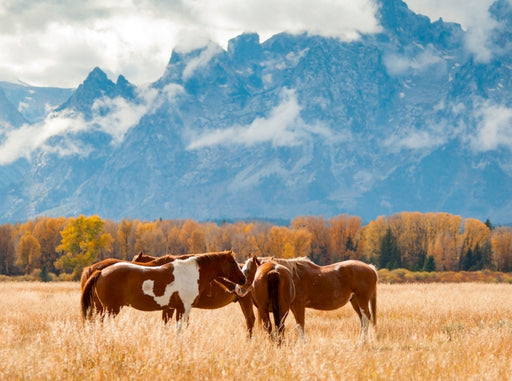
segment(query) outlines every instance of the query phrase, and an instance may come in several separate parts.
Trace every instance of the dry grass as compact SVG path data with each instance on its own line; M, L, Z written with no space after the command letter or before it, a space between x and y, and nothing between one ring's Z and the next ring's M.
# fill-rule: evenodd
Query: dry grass
M269 342L266 336L258 331L252 340L246 340L243 316L237 304L213 311L192 310L190 326L177 338L173 327L162 326L159 313L146 313L127 308L116 318L100 323L83 324L79 312L79 283L0 283L0 332L2 339L0 350L0 379L9 380L246 380L509 380L512 372L512 284L433 284L379 285L378 308L378 323L375 342L363 347L358 346L358 321L350 306L332 312L306 311L306 342L298 339L293 318L288 318L287 342L279 348Z

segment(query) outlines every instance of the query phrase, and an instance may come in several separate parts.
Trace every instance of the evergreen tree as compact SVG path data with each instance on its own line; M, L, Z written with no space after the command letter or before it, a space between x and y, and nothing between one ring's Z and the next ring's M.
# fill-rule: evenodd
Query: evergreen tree
M425 264L424 265L423 270L427 272L432 272L436 270L435 259L433 255L428 255L425 260Z
M396 238L393 234L390 227L388 227L386 233L383 237L381 243L381 251L379 260L379 264L380 268L384 268L393 269L397 268L401 266L401 257Z
M50 281L50 278L46 265L43 265L39 275L40 279L42 282L46 282Z

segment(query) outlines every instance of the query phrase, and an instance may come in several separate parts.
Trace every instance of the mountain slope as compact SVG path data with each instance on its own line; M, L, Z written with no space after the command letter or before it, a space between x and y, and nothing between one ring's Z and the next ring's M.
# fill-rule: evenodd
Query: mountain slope
M492 44L502 47L489 62L478 62L465 46L466 35L459 25L431 20L411 12L401 0L382 3L380 13L382 32L349 42L315 36L279 34L262 43L256 34L244 34L230 41L227 52L214 44L189 52L174 51L163 76L149 87L135 87L121 76L115 84L97 67L65 102L54 112L74 126L48 140L44 148L33 153L28 170L2 187L11 197L3 204L4 220L23 220L42 214L59 215L94 214L110 218L193 218L197 220L247 217L288 218L308 214L329 216L344 213L358 215L367 221L377 216L407 210L442 211L504 223L510 221L512 198L507 191L512 184L510 116L512 93L508 28L496 29ZM511 24L510 3L499 0L491 9L503 25Z

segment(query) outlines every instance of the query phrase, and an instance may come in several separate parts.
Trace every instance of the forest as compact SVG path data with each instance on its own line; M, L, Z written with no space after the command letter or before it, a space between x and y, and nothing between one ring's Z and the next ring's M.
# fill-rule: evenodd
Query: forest
M512 272L512 226L495 226L488 220L484 222L447 213L402 212L388 216L381 216L364 226L360 217L343 214L328 218L320 216L300 216L293 219L287 227L264 221L210 222L198 222L191 219L143 221L135 219L124 219L118 222L94 216L62 217L41 217L22 223L0 225L0 275L9 276L30 275L44 280L78 280L84 267L108 257L130 260L138 252L154 255L212 252L232 249L241 263L250 254L289 258L307 256L316 263L322 265L349 259L356 259L375 264L378 269L406 269L412 271L470 271L489 270L503 272Z

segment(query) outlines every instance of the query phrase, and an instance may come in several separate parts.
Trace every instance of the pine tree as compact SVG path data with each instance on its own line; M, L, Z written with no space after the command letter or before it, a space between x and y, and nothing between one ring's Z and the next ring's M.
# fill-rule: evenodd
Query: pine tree
M390 227L388 227L386 233L383 237L381 243L381 251L379 260L379 264L380 268L384 268L393 269L397 268L401 266L401 257L396 238L393 234Z

